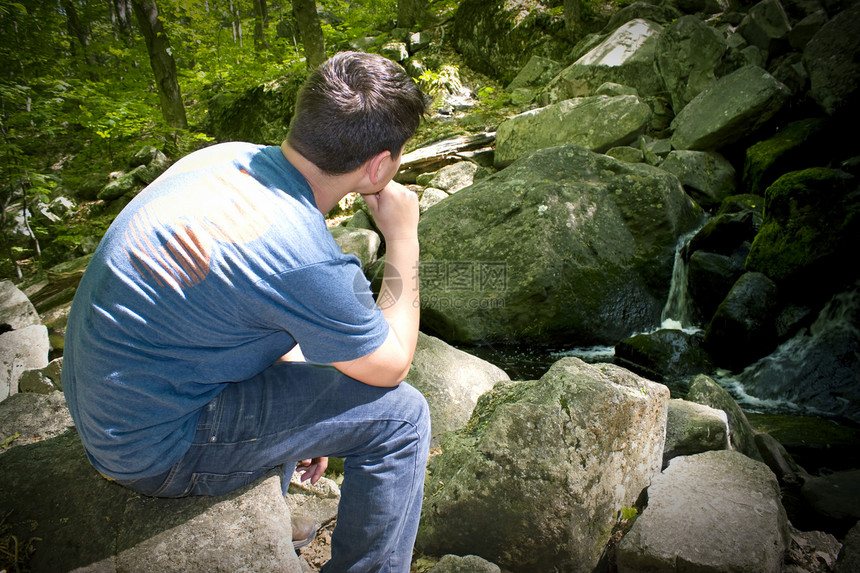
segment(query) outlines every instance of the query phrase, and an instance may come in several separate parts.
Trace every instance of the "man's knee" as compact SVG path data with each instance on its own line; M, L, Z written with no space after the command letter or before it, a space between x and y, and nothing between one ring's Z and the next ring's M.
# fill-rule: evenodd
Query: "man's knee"
M411 385L405 382L400 384L398 390L401 394L398 398L398 406L403 409L400 411L405 415L410 423L414 424L419 434L425 439L429 440L431 423L430 416L429 407L425 397L421 392Z

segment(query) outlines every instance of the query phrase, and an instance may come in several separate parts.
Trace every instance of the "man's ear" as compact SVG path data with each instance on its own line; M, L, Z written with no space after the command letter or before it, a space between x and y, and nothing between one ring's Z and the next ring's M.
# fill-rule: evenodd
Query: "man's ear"
M369 159L366 165L366 173L368 178L372 184L376 185L382 180L385 167L385 160L389 159L391 155L390 150L386 150Z

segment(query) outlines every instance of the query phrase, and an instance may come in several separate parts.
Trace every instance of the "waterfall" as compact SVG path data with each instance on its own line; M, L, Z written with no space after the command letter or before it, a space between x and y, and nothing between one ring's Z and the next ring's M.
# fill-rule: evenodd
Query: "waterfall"
M699 329L692 321L691 303L688 296L688 264L686 260L689 243L701 227L679 238L675 251L673 270L668 297L661 314L661 328L694 331Z

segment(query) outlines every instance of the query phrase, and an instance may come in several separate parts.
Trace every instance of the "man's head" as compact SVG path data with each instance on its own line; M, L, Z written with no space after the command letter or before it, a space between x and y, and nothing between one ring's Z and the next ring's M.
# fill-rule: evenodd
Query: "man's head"
M291 122L288 140L290 146L327 174L340 175L353 171L378 154L388 150L394 158L398 157L405 143L414 133L430 101L399 65L379 55L354 52L340 52L312 72L298 94L295 113Z

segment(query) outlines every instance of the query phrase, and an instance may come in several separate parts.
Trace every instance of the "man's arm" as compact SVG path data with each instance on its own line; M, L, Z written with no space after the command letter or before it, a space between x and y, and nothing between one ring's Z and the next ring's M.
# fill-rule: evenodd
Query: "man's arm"
M376 222L386 241L386 263L378 303L390 327L388 335L382 345L369 354L354 360L334 363L335 367L345 374L369 385L387 387L396 386L405 378L409 371L417 342L420 312L418 276L419 248L417 234L418 212L418 202L416 194L397 183L391 182L377 194L364 196Z

